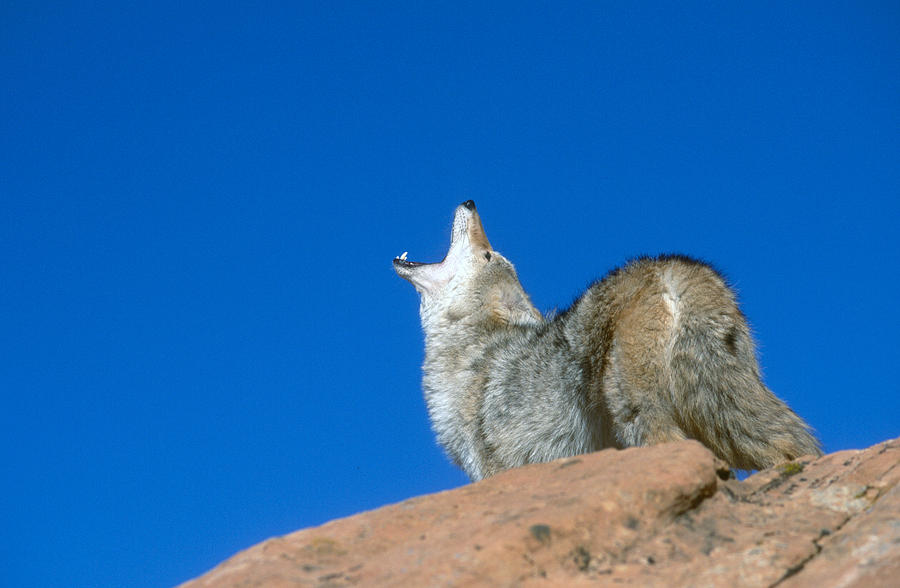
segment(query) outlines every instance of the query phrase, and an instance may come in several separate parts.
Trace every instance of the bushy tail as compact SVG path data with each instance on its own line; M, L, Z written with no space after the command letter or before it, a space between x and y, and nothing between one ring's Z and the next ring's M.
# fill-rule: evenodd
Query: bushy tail
M821 447L808 425L762 383L753 342L743 316L734 305L733 312L720 313L704 312L702 308L682 314L670 348L669 365L669 382L678 424L689 437L698 439L733 467L740 469L762 469L805 455L822 455Z

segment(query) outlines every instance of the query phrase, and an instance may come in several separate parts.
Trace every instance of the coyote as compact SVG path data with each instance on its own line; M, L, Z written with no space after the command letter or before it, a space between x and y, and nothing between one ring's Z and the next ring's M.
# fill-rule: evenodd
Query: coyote
M699 261L680 255L638 258L613 271L587 289L568 309L552 318L541 316L522 287L512 263L491 248L472 200L456 207L449 251L441 263L408 262L405 253L392 261L396 274L412 283L420 295L420 314L425 337L423 389L429 415L440 444L473 481L528 463L543 462L611 447L639 446L689 438L698 440L735 469L761 469L808 454L821 455L820 446L807 424L762 383L749 328L731 289L714 269Z

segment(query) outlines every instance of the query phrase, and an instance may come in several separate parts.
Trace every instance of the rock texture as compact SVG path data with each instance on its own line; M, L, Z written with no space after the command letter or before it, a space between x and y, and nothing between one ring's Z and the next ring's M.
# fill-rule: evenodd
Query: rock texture
M516 469L458 489L412 499L263 542L235 556L187 585L192 588L234 586L431 586L448 585L509 586L529 585L742 586L826 587L835 586L900 586L900 442L899 438L862 451L843 451L817 459L802 459L756 474L743 481L728 479L729 471L707 449L692 441L598 453Z

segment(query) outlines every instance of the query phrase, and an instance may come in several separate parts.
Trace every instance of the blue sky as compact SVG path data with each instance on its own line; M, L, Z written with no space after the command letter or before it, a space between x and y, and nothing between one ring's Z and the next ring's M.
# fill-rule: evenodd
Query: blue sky
M767 384L815 427L828 451L864 447L900 434L900 390L897 383L900 268L900 6L895 2L757 4L740 6L693 3L283 3L209 5L188 3L5 3L0 10L0 257L2 502L0 574L8 585L167 586L186 580L262 539L467 481L433 442L419 386L422 345L415 292L391 270L391 258L408 249L410 260L438 261L447 249L452 211L461 200L475 199L492 244L516 264L523 283L541 310L565 307L591 280L638 253L681 252L712 261L734 284L757 336Z

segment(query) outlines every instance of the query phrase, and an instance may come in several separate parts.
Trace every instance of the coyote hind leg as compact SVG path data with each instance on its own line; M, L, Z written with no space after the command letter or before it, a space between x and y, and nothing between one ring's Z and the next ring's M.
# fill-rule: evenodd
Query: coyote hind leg
M687 434L681 429L669 415L662 411L646 407L636 407L637 410L633 417L623 422L616 428L621 432L623 444L627 446L645 446L688 439Z
M616 439L621 446L643 446L682 440L690 438L675 421L673 408L665 404L665 397L660 391L660 383L644 381L638 385L622 371L613 366L604 379L604 389L609 412L612 419Z

